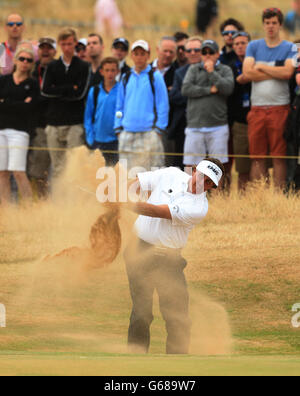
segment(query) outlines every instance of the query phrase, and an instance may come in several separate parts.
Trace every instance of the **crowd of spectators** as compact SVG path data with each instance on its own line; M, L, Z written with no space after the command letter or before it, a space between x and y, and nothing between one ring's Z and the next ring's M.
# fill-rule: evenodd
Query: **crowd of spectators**
M265 9L262 18L265 35L263 39L253 41L242 23L232 18L223 22L219 28L225 44L222 50L216 41L198 36L189 37L186 33L178 32L172 36L162 37L156 48L156 56L144 39L130 44L126 38L116 38L111 45L111 55L104 58L104 41L98 33L90 33L86 39L79 39L75 29L66 28L59 32L58 38L43 37L36 43L23 41L24 21L22 15L12 14L6 20L7 41L3 44L5 49L0 81L0 197L2 204L11 200L12 175L22 198L32 198L34 190L41 199L49 194L49 181L59 176L65 167L66 149L87 145L90 150L101 150L108 166L114 166L120 159L127 160L128 169L140 165L147 169L168 166L174 166L189 170L207 156L215 156L226 166L227 174L224 189L230 190L232 168L234 161L239 177L239 190L245 191L249 182L263 179L269 181L270 168L274 169L274 184L279 189L286 190L286 185L296 190L300 189L300 162L296 158L299 154L300 123L299 74L297 46L281 38L284 16L278 8ZM127 65L129 54L133 68ZM30 146L41 150L27 151ZM287 161L287 154L294 157Z

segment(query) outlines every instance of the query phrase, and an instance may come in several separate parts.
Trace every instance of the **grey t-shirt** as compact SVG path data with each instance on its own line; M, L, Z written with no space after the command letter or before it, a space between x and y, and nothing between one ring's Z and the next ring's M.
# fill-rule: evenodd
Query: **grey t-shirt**
M252 106L278 106L290 104L290 99L289 80L282 80L274 79L265 81L252 83ZM250 42L247 51L247 57L254 58L257 64L265 64L271 66L284 66L287 59L293 59L297 54L297 50L293 43L284 40L279 46L272 48L267 46L265 39Z

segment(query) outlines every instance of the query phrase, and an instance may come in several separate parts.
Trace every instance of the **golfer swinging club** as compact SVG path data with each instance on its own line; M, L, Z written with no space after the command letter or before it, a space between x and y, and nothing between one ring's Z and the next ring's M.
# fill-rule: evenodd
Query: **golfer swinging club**
M158 291L160 309L166 323L167 335L167 354L189 354L191 323L189 316L189 296L184 271L187 264L180 252L185 247L190 232L207 214L208 210L207 191L218 188L225 173L224 166L219 160L209 159L201 162L194 170L192 177L176 168L169 168L152 172L138 174L137 186L142 190L151 194L147 203L130 204L130 209L140 215L135 226L138 238L138 243L134 243L128 247L125 253L125 258L133 306L128 337L129 350L134 353L148 353L150 344L150 326L153 320L153 299L154 289Z

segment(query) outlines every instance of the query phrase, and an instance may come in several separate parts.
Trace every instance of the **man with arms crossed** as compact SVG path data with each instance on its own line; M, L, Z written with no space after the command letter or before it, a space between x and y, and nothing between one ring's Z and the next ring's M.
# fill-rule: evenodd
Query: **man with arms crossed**
M104 45L103 38L99 34L95 33L91 33L88 37L87 42L87 55L89 59L91 66L91 70L90 87L101 84L103 81L103 77L100 72L101 68L101 63L103 59Z
M263 13L263 21L266 38L261 40L251 42L248 47L246 58L244 64L244 76L252 82L252 109L248 116L250 154L253 159L252 163L251 176L252 181L263 178L267 179L267 174L266 163L264 159L257 159L261 156L266 156L269 154L274 157L273 161L274 169L274 180L276 188L284 188L286 180L286 160L277 157L286 156L287 150L287 146L284 137L285 128L290 108L290 102L289 81L294 73L293 58L296 54L293 50L293 43L288 42L281 39L280 34L284 19L282 12L276 8L266 9Z
M148 353L150 344L150 326L153 320L153 314L152 310L154 289L158 291L161 312L165 321L168 335L167 342L167 354L188 354L189 350L191 323L189 317L189 296L184 271L187 263L181 255L181 251L187 243L189 234L195 226L199 224L207 214L208 210L207 191L218 188L224 175L224 167L219 160L211 159L201 162L194 170L192 177L176 168L167 168L153 172L139 173L135 186L137 191L149 192L151 195L147 203L129 204L129 208L140 216L135 225L138 241L129 246L125 253L125 257L133 305L128 336L128 342L131 353Z

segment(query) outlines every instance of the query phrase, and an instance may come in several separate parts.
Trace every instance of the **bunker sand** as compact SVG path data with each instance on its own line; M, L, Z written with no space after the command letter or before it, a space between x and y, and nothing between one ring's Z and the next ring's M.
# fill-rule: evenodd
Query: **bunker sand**
M10 207L1 212L1 281L5 286L2 300L7 305L8 317L8 327L0 333L0 349L23 350L22 346L25 342L28 350L39 351L75 351L122 353L127 351L126 342L131 303L123 255L125 248L135 237L132 230L137 216L126 212L109 211L92 196L75 187L80 186L89 191L97 191L96 171L103 165L103 158L97 154L92 155L85 149L73 150L69 155L67 169L61 179L54 184L53 201L38 204L25 208ZM191 310L193 318L193 336L191 352L195 354L209 355L230 353L232 342L229 320L225 308L215 302L202 291L193 290L191 301ZM152 327L153 340L151 352L164 354L166 334L156 298L155 309L155 320Z

